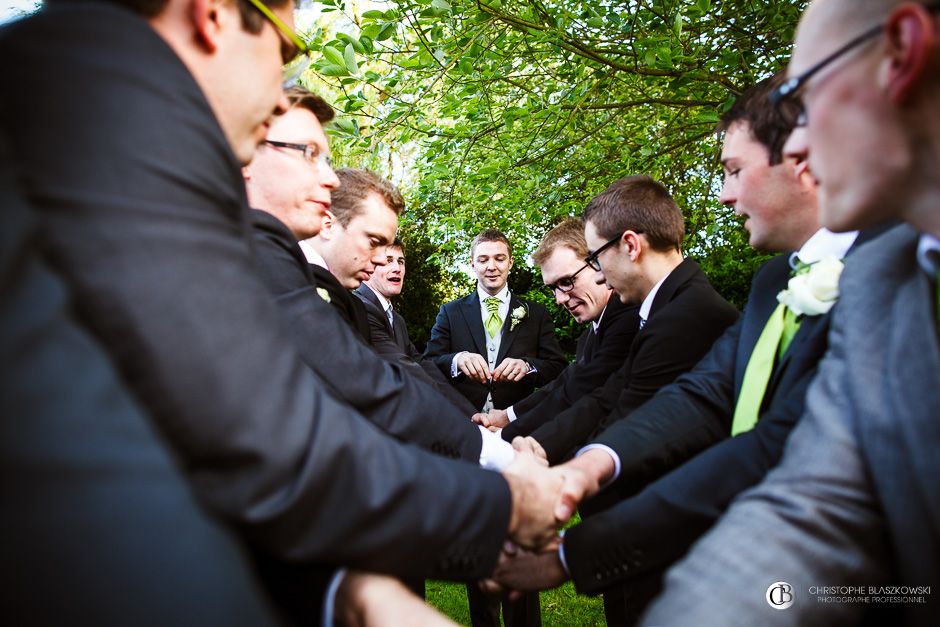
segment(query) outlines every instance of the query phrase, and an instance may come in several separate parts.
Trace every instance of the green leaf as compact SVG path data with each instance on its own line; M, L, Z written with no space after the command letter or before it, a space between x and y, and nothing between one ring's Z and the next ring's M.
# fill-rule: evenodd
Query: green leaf
M345 33L338 33L336 38L345 41L352 45L356 52L361 54L365 54L365 49L363 43L360 42L359 39Z
M384 19L384 12L377 10L369 10L362 13L360 17L367 19Z
M349 71L350 74L358 74L359 68L356 60L355 49L351 43L346 46L344 53L344 57L345 65Z
M347 76L349 73L345 65L337 65L328 63L318 67L319 72L323 75L336 77L343 76Z
M445 11L449 13L451 11L451 7L450 3L445 0L432 0L431 6Z
M330 64L340 66L345 66L345 60L342 53L338 50L330 46L325 46L322 50L323 56Z

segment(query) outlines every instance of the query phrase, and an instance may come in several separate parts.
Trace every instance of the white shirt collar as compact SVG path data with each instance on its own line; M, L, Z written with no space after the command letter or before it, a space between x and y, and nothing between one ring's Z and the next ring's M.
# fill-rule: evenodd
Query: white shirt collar
M659 280L649 292L641 305L639 312L639 316L644 323L648 320L653 301L662 284L671 273L670 272Z
M310 239L299 241L300 247L309 263L320 266L328 270L329 270L329 267L325 260L314 247Z
M917 254L918 263L926 273L932 277L936 277L939 269L940 271L940 239L932 235L926 233L921 235L918 243Z
M390 301L377 291L371 286L367 283L363 282L363 286L364 285L373 292L379 301L380 304L383 311L387 312L390 305Z
M507 283L495 296L499 300L502 305L508 305L510 296L509 288ZM492 296L488 293L478 284L477 292L481 302L485 307L485 299Z
M597 318L597 319L592 321L593 331L597 333L606 309L609 305L611 298L620 298L614 291L609 291L608 295L608 299L607 303L601 313Z
M798 260L805 264L815 263L826 257L833 256L839 259L843 259L849 249L854 243L858 235L858 231L853 231L842 233L835 233L825 228L821 228L806 241L797 253L791 254L790 263L791 267L795 267L795 261Z

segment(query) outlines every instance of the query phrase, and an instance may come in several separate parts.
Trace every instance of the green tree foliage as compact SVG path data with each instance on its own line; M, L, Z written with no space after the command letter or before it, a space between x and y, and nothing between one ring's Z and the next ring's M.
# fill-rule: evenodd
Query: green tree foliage
M351 0L323 0L324 16L340 16L313 35L322 55L306 78L310 87L327 94L340 113L334 132L334 149L343 163L368 166L401 182L410 205L406 223L437 249L426 257L454 278L471 236L486 226L504 230L517 245L517 266L535 248L541 235L562 216L578 214L591 197L622 175L645 173L664 182L683 208L687 224L686 254L700 261L718 289L737 306L744 303L751 274L763 258L751 251L738 219L717 201L721 180L715 122L741 90L782 66L788 57L794 27L806 3L802 0L411 0L359 6Z

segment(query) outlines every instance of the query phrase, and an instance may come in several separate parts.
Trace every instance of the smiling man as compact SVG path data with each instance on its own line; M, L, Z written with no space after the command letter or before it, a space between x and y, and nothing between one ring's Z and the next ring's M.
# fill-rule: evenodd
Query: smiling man
M258 0L128 0L124 2L51 2L36 14L0 31L0 78L5 88L0 118L16 154L18 170L38 214L43 251L70 288L71 304L108 354L184 473L199 504L235 530L264 568L265 582L286 615L306 624L314 620L316 564L342 564L402 575L468 577L484 574L508 534L536 545L570 512L571 499L555 513L552 506L570 476L542 467L523 454L502 475L405 445L368 422L303 361L265 284L259 278L241 166L247 163L272 126L273 116L290 108L281 88L282 65L293 57L292 3L267 8Z
M905 221L848 259L839 285L840 301L833 313L830 347L807 394L805 413L793 431L779 466L764 482L738 499L719 523L667 577L664 595L653 605L644 624L680 624L693 614L701 625L837 625L872 624L925 626L936 624L940 573L940 493L934 484L940 473L940 422L937 261L940 248L940 186L937 157L940 152L940 29L937 5L889 0L816 0L801 18L787 80L775 94L775 100L803 110L807 131L789 141L786 150L806 157L819 182L821 222L832 229L864 228L896 218ZM864 586L866 594L845 594L842 586ZM825 594L823 586L840 592Z
M569 218L548 232L533 255L533 260L540 268L544 283L558 305L563 306L578 323L591 323L578 340L575 360L555 380L504 410L495 409L486 414L473 416L479 423L492 428L503 428L502 437L509 442L516 435L523 434L530 415L552 415L566 408L603 383L624 362L639 326L638 305L624 305L613 291L595 281L590 266L583 260L588 254L582 219Z
M529 395L535 387L547 384L555 378L565 365L564 357L555 339L553 321L543 305L516 297L509 291L508 280L513 261L511 245L504 234L496 230L486 230L476 236L471 245L471 267L478 280L477 288L472 294L442 305L431 334L425 355L432 360L477 410L501 409ZM503 619L506 626L540 625L538 593L526 595L516 602L503 604ZM483 596L474 583L467 587L472 624L476 627L499 625L499 604Z
M544 448L551 463L561 462L593 436L617 421L629 419L631 412L656 393L658 389L690 369L708 350L714 341L737 317L737 311L718 294L695 262L684 258L681 252L684 224L681 210L663 185L647 176L622 177L592 199L584 211L585 237L589 249L594 250L586 258L592 269L592 280L613 289L624 304L639 305L638 331L622 364L603 384L561 412L529 415L524 424L510 425L522 435L530 434Z

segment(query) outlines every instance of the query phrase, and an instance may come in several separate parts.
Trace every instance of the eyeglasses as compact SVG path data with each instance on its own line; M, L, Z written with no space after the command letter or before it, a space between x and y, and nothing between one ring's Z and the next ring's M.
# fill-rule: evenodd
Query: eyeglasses
M586 264L596 271L601 271L601 266L599 259L600 254L618 242L622 238L622 233L621 233L611 239L596 250L587 256L584 260Z
M332 169L332 163L330 157L317 146L314 144L305 144L293 143L270 140L264 140L264 143L275 147L296 150L302 152L305 160L316 167Z
M288 84L292 83L311 65L310 48L297 33L289 27L268 7L260 0L248 0L262 15L272 23L282 38L281 54L283 63L282 78L283 83Z
M769 96L770 101L786 119L791 126L805 125L807 119L804 105L800 96L800 92L804 87L808 80L825 68L849 52L880 33L884 28L884 24L879 24L866 30L799 75L791 78L780 85ZM923 5L926 10L931 13L940 11L940 1Z
M590 267L590 263L585 263L584 265L571 275L560 278L554 283L545 285L545 289L554 296L555 291L559 290L563 293L568 293L573 289L576 277L586 268Z

